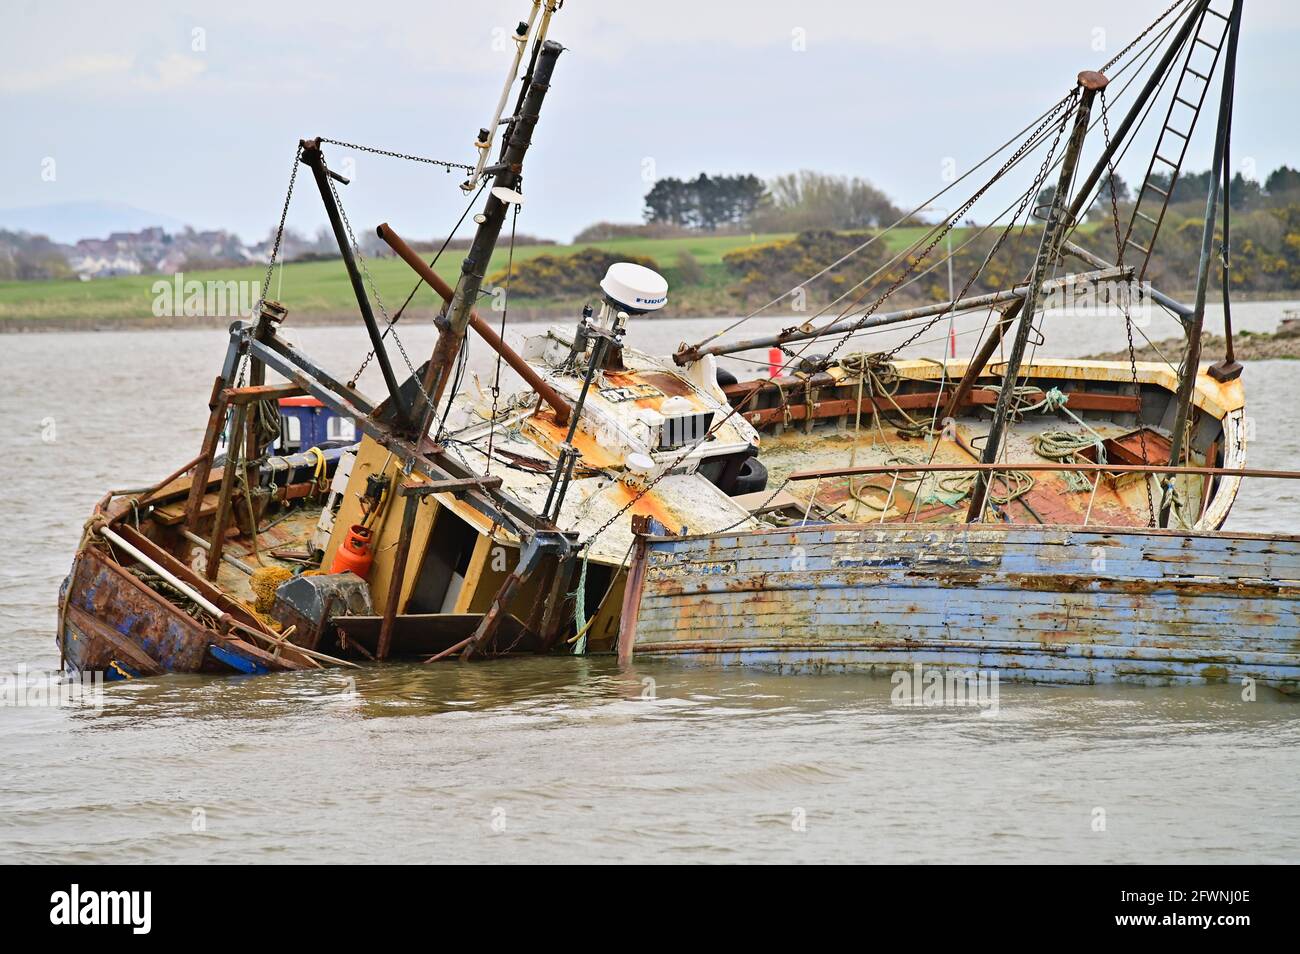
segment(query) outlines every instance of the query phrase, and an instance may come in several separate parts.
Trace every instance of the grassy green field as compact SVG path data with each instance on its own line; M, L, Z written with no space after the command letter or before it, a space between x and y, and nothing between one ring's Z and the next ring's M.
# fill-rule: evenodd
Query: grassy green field
M0 324L25 327L131 322L152 320L155 282L171 283L169 276L143 275L91 280L0 282ZM677 313L724 313L730 310L727 289L729 279L722 259L729 251L788 238L788 234L701 236L663 239L627 238L580 245L530 245L515 248L516 262L544 254L566 255L589 246L623 254L652 258L670 281L670 296ZM301 319L324 319L355 315L356 303L340 260L290 263L275 271L270 295L287 305L292 316ZM391 258L368 261L381 298L392 312L417 283L405 263ZM185 279L207 282L247 281L260 284L265 271L261 266L185 273ZM441 257L436 269L454 285L463 252L450 250ZM924 233L924 227L897 229L887 237L892 250L898 250ZM538 311L580 307L581 302L521 301L518 306ZM506 266L506 252L500 248L490 264L489 275ZM694 259L693 276L687 281L681 263L684 252ZM961 230L954 231L954 241L960 241Z

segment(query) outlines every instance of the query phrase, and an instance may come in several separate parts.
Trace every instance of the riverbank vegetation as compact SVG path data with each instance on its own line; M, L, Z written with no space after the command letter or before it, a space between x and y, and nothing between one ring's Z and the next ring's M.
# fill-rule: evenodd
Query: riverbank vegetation
M752 176L707 176L659 180L647 194L644 223L595 223L566 246L532 238L515 244L510 277L510 311L516 318L571 317L598 295L597 282L610 262L630 259L661 271L670 283L670 302L662 317L736 313L785 296L773 312L796 312L860 301L864 306L897 280L904 283L895 299L902 303L948 297L947 239L916 267L908 265L933 226L910 220L886 233L882 228L905 217L884 193L860 179L801 172L764 183ZM0 247L0 281L0 329L183 321L208 312L180 307L188 295L168 294L169 310L158 308L160 284L172 284L172 276L137 274L85 281L65 277L33 282L50 249L36 241L18 252ZM1283 166L1260 183L1238 176L1231 185L1233 291L1256 297L1281 297L1300 288L1300 173ZM1003 228L966 222L952 229L954 291L979 293L1012 286L1026 275L1040 238L1040 226L1011 231L990 263L983 265ZM1187 173L1177 182L1147 279L1171 294L1185 294L1195 278L1208 173ZM357 314L351 287L338 259L312 255L276 267L268 294L285 303L296 321L351 320ZM372 245L366 258L381 298L392 311L417 285L407 266ZM1117 244L1108 193L1076 231L1075 241L1107 260L1115 261ZM185 271L183 279L203 286L254 283L260 293L264 265ZM488 266L488 290L506 285L508 250L502 245ZM1114 191L1122 229L1131 218L1133 195L1128 185L1116 180ZM451 247L436 264L436 271L453 283L459 275L461 251ZM426 289L418 291L413 313L431 313L440 305ZM484 307L501 307L499 292ZM1217 268L1211 276L1212 288L1221 280Z

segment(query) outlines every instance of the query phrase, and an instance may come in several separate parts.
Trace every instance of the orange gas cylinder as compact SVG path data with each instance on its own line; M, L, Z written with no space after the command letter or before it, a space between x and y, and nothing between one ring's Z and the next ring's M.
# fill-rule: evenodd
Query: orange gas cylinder
M371 530L358 524L352 526L337 550L329 572L335 574L351 570L364 580L370 570L373 557L370 548Z

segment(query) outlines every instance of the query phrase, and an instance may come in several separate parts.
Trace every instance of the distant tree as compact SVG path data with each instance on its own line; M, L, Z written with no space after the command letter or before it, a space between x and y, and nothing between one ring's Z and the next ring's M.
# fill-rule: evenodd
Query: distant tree
M1240 171L1232 177L1230 183L1230 205L1233 210L1245 210L1259 207L1263 196L1263 186L1256 180L1247 178Z
M720 227L740 225L746 222L763 199L766 189L761 181L754 175L716 176L701 173L693 180L685 181L675 178L666 178L657 181L645 198L645 218L648 223L666 223L696 229L713 231Z
M72 270L61 248L43 235L0 230L0 280L40 280L68 278L73 276Z
M1271 197L1277 197L1293 193L1300 192L1300 171L1284 165L1273 171L1266 179L1264 183L1264 191Z
M1104 220L1112 216L1114 208L1131 202L1133 197L1130 187L1120 174L1116 173L1111 176L1107 176L1089 213L1093 219Z
M882 191L861 178L829 175L805 170L776 177L768 183L768 197L756 213L752 225L764 231L802 231L812 229L852 230L890 225L903 215Z
M647 222L672 224L690 227L693 223L693 204L690 197L691 191L689 184L679 179L670 177L658 180L645 198L645 218Z

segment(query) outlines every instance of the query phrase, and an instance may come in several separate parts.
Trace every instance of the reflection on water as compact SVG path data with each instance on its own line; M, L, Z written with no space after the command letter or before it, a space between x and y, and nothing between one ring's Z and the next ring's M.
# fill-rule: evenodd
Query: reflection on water
M1250 704L1232 687L1167 690L1004 686L994 718L973 709L896 707L886 678L838 676L781 677L760 672L642 662L626 673L604 657L477 664L388 665L350 674L332 671L227 679L179 676L109 686L103 712L25 709L3 711L6 771L0 781L0 855L4 860L185 861L760 861L838 859L867 861L1052 860L1127 861L1300 860L1300 812L1291 796L1300 734L1296 703L1269 691ZM1106 830L1093 831L1100 808Z
M1233 686L1187 689L1001 687L997 716L971 709L892 706L889 679L832 675L791 677L661 661L620 671L611 658L554 658L483 664L400 665L231 679L179 676L107 686L102 710L0 708L0 861L673 861L853 860L870 861L1300 861L1300 811L1292 792L1300 767L1300 704L1266 690L1251 704ZM13 558L0 562L0 671L57 665L52 638L56 592L91 504L107 487L148 483L196 452L223 334L179 332L8 336L4 342L15 376L4 394L5 548ZM1294 363L1262 362L1248 365L1245 381L1255 428L1251 464L1288 469L1300 461L1292 416ZM1247 482L1229 526L1272 531L1300 529L1300 487ZM366 349L360 328L292 330L324 364L350 372ZM663 351L717 323L700 321L633 327L639 344ZM1071 354L1112 348L1111 331L1072 330ZM1283 305L1242 306L1242 327L1273 328ZM433 334L418 325L405 333L408 352L426 354ZM174 410L156 405L160 392L175 396ZM485 356L471 352L471 367L487 368Z

